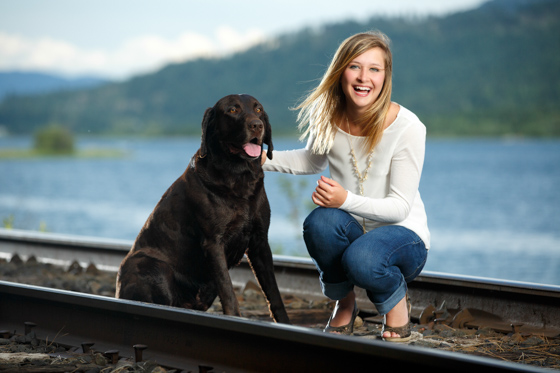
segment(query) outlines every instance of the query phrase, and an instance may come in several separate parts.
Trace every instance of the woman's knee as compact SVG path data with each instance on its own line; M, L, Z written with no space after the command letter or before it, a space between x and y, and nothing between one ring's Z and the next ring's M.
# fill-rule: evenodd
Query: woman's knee
M303 230L304 239L309 253L313 257L322 253L324 254L326 250L332 249L328 243L333 243L337 231L332 214L329 209L318 207L312 211L304 221Z
M311 232L325 229L325 227L329 227L326 229L331 229L335 222L336 209L333 209L321 207L317 207L308 215L304 221L303 228L305 233L307 231Z
M331 234L338 235L348 235L353 240L360 236L362 232L362 229L358 222L348 213L340 209L332 208L317 207L308 215L304 222L303 227L304 234L316 234L327 235Z

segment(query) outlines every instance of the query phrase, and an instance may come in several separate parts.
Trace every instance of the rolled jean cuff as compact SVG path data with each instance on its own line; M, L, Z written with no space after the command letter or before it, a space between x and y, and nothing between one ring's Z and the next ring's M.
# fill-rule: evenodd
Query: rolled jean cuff
M346 297L349 292L353 290L354 286L351 282L347 281L339 283L333 284L325 283L321 280L321 284L322 290L324 295L330 299L335 300L340 300Z
M384 315L388 313L392 309L406 296L407 290L407 285L403 278L400 283L399 286L387 300L382 303L378 303L374 302L374 304L379 314Z

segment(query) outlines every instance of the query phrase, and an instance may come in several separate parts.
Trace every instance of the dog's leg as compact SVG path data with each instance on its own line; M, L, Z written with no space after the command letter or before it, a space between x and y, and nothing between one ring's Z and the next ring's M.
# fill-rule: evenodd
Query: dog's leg
M273 262L273 257L269 245L266 241L259 249L247 251L247 257L252 269L267 300L271 314L276 322L290 324L289 319L279 291L274 273Z
M238 302L234 290L228 268L225 254L223 246L214 241L204 245L208 253L208 258L210 261L211 268L215 276L218 291L224 314L229 315L240 316L240 311Z

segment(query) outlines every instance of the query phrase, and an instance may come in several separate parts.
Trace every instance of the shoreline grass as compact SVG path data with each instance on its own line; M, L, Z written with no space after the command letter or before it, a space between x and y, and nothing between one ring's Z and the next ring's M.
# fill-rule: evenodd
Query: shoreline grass
M123 158L129 155L130 153L126 151L115 149L89 148L66 153L43 152L33 149L0 149L0 160L21 159L53 158L93 159L100 158Z

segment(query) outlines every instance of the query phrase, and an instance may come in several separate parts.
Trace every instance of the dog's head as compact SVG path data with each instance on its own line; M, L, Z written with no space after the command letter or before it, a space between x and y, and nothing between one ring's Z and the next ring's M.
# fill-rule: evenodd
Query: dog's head
M273 146L271 136L271 128L268 117L262 106L254 97L244 94L238 95L228 95L219 100L213 107L206 110L202 123L202 136L201 147L199 156L203 157L209 154L240 158L246 160L255 160L261 157L263 144L267 144L267 158L272 159Z

